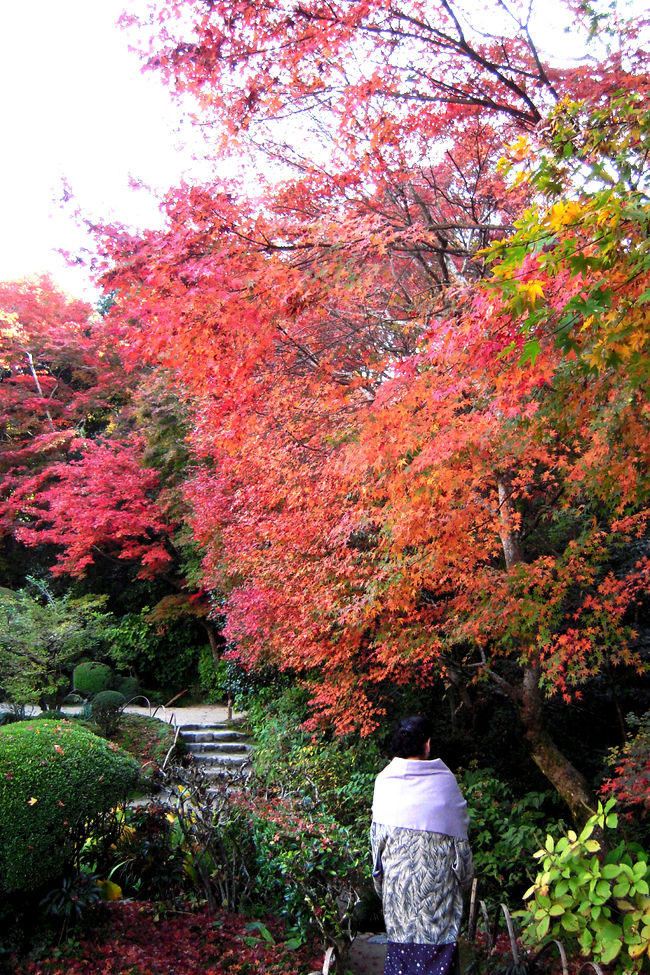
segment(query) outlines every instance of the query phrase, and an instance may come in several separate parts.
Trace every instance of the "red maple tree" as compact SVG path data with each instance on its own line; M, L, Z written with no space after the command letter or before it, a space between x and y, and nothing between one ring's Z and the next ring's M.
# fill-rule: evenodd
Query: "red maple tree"
M627 618L648 573L643 557L615 573L623 549L645 530L647 423L644 392L646 262L639 256L648 210L643 192L645 112L631 91L648 89L635 26L621 29L619 48L579 68L553 68L543 61L523 13L498 35L452 4L310 3L273 8L251 2L190 5L162 2L154 64L220 119L234 144L265 148L293 169L285 182L264 181L256 197L224 182L169 194L166 229L133 237L107 231L105 284L119 294L114 316L126 353L172 369L194 406L193 448L205 465L188 484L196 538L205 549L205 584L229 588L228 627L242 657L255 664L269 659L313 676L315 713L331 716L340 730L372 727L381 709L381 682L446 680L462 690L473 679L491 680L515 702L534 759L580 819L591 799L589 787L548 736L542 712L546 691L571 696L586 677L614 665L641 666ZM302 138L287 146L286 115L309 121ZM510 180L495 160L505 139L512 139ZM564 4L579 28L581 5Z

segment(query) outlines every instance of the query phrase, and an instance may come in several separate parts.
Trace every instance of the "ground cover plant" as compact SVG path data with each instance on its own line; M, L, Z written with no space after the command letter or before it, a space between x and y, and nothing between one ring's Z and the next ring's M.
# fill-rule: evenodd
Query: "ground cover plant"
M10 962L13 975L121 975L191 975L251 975L262 972L272 975L306 975L317 966L308 949L291 946L282 927L272 917L256 923L246 916L222 911L212 914L191 908L165 912L155 903L122 901L105 905L93 924L92 933L78 938L74 944L54 949L38 960L12 958Z
M110 739L139 761L143 775L154 774L163 764L168 755L174 747L176 760L187 753L187 748L183 740L176 735L175 729L164 721L144 715L124 713L121 718L117 729Z

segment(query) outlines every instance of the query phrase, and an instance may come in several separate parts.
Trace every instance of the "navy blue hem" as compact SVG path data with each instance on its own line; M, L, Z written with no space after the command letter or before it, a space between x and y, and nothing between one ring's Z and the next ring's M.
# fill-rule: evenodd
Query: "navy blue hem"
M388 941L384 975L454 975L457 971L457 942L441 945L402 943Z

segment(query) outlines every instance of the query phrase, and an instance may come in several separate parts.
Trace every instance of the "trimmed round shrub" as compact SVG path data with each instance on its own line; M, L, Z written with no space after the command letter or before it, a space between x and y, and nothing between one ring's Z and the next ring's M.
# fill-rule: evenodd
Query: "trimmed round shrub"
M139 780L139 765L135 759L82 726L68 721L26 721L0 728L0 893L19 891L27 893L61 877L72 862L80 847L90 835L97 835L105 814L133 791Z
M109 736L114 733L118 726L122 708L126 703L126 699L123 694L118 691L106 690L97 694L91 701L91 716L98 726L102 734Z
M73 670L73 690L87 697L93 697L100 692L110 689L113 685L114 676L112 669L109 665L95 661L88 661L78 664Z
M127 702L134 698L140 694L140 688L139 681L134 677L128 676L123 678L122 678L117 687L117 689L125 698Z
M99 693L91 700L91 713L94 718L101 712L105 710L119 709L125 705L126 699L122 693L116 690L107 690Z

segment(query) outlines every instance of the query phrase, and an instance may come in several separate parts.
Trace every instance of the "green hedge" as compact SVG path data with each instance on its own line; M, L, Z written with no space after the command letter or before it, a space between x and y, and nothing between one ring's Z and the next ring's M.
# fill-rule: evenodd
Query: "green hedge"
M90 698L101 692L112 688L114 679L113 669L108 665L97 661L85 661L75 667L73 673L73 690L86 697Z
M116 746L96 736L82 726L66 721L27 721L0 728L0 894L15 891L29 892L62 875L73 859L81 843L96 830L103 814L133 791L139 779L139 764Z

